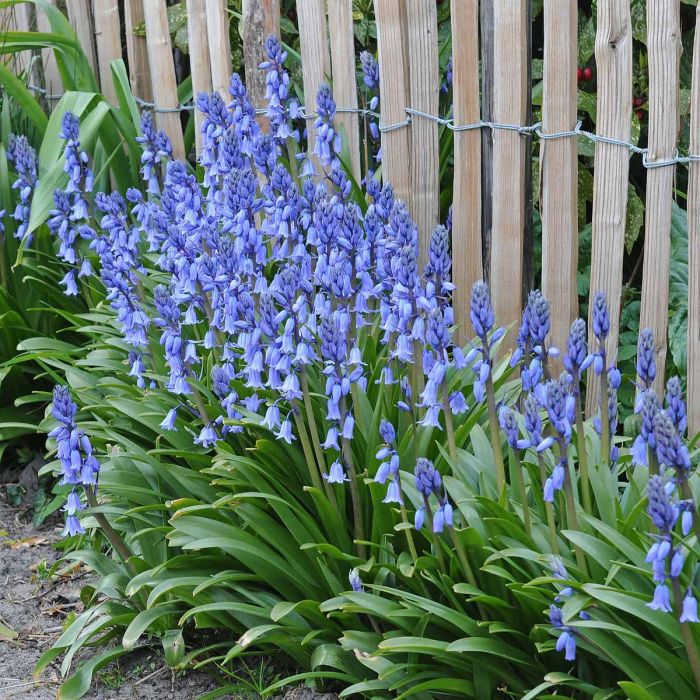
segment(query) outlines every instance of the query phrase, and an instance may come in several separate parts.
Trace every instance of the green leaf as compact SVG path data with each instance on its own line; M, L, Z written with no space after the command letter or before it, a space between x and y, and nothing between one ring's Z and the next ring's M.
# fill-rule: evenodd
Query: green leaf
M641 228L644 223L644 204L638 195L633 184L628 183L628 195L626 216L625 237L625 247L628 254L630 254L639 235Z
M2 85L6 94L21 108L23 114L28 117L38 132L39 136L43 138L48 122L47 118L40 106L33 96L17 77L11 72L3 62L0 62L0 85Z
M170 603L156 606L156 607L144 610L137 615L125 631L122 640L123 647L128 650L132 649L143 633L147 631L152 624L159 619L167 615L174 615L182 611L179 603Z
M118 647L106 650L94 656L79 667L73 676L63 683L59 688L57 696L59 700L76 700L81 697L89 690L93 673L103 667L127 653L129 650L119 646Z

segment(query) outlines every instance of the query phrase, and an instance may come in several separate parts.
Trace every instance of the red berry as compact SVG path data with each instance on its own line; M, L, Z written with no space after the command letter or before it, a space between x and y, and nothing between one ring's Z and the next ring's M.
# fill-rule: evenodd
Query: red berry
M577 80L578 82L582 82L584 78L583 77L583 72L584 72L582 68L577 68Z
M642 110L637 110L635 113L637 117L640 121L643 119L644 115L644 111Z
M635 108L639 108L643 106L645 103L645 98L640 96L641 97L635 97L633 100L633 105Z
M591 68L587 67L583 69L583 79L587 81L590 81L593 77L593 72Z

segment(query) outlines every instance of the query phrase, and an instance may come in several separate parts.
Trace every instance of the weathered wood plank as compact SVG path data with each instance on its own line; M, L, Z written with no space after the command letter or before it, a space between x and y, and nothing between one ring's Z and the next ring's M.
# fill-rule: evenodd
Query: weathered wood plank
M419 267L421 270L427 261L427 253L431 235L439 220L439 140L438 122L414 115L410 129L411 161L411 195L410 204L412 216L418 226L419 234ZM432 0L415 0L411 5L408 23L408 43L411 107L426 114L437 115L439 108L439 89L440 85L436 3Z
M542 241L542 288L551 305L552 341L557 348L565 348L573 313L577 310L578 213L577 208L577 139L573 137L540 141ZM546 134L574 130L577 120L577 91L576 78L577 56L577 4L575 0L544 0L544 77L542 131Z
M607 365L615 364L617 355L621 298L629 163L629 152L623 147L598 141L595 145L595 160L592 224L592 248L589 310L593 308L593 298L597 291L605 292L610 312L610 330L606 344ZM629 0L613 0L597 5L597 28L595 50L598 91L597 123L596 128L599 135L628 142L631 134L632 86L632 32ZM586 409L589 416L595 411L599 401L600 382L591 369L589 373ZM589 311L589 336L592 336L592 316Z
M404 44L404 37L402 15L402 3L398 0L375 0L374 4L377 29L378 57L380 76L381 113L380 126L389 126L404 123L407 117L405 109L409 104L410 89L406 54L408 49ZM382 178L392 184L396 197L405 201L410 205L411 186L410 137L408 128L400 127L382 133L381 139L382 155Z
M148 54L152 79L152 90L156 107L156 117L158 126L165 131L171 141L174 158L185 159L184 142L179 112L159 112L158 108L174 109L179 106L175 71L170 37L168 26L165 0L148 0L144 5L144 16L146 28Z
M679 112L679 65L681 49L680 14L678 0L647 0L647 41L649 68L649 123L648 158L651 162L674 158L676 153ZM654 385L659 394L663 391L665 362L667 351L667 337L670 261L670 233L675 165L649 169L647 177L645 236L640 328L652 328L658 348L657 375Z
M493 220L490 281L494 308L500 325L517 325L520 319L522 306L521 292L523 263L525 142L523 136L516 130L496 129L494 135L493 158ZM503 0L494 0L494 25L497 29L494 36L494 95L493 99L494 119L498 123L520 126L525 125L528 94L527 77L527 12L526 3ZM504 349L513 347L516 333L507 335Z
M333 83L333 95L337 106L356 109L358 105L356 63L354 47L353 13L352 0L328 0L328 21L330 29L330 48ZM336 123L344 130L350 156L350 166L354 177L359 182L361 178L360 163L359 119L357 114L337 112Z

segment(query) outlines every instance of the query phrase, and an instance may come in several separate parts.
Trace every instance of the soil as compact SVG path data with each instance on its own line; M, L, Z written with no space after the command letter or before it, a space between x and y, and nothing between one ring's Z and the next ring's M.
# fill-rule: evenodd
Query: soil
M26 505L14 506L8 504L6 488L0 491L0 625L0 699L52 700L57 697L57 691L62 681L60 673L60 659L48 666L37 679L33 675L36 662L60 635L67 616L84 610L79 591L91 578L90 572L80 567L61 567L49 577L49 571L60 555L55 546L61 539L61 526L56 518L37 528L33 523L31 508ZM94 676L92 686L84 698L89 700L124 699L193 700L226 683L200 670L173 673L155 648L144 647L104 668ZM318 693L309 688L298 686L277 697L281 700L332 700L336 695ZM251 700L259 696L254 690L242 685L241 692L219 697ZM250 672L254 677L266 660L262 659Z

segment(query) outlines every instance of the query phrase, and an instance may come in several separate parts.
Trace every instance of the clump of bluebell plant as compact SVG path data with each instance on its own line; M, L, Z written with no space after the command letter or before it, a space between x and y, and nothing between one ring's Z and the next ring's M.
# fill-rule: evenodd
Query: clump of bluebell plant
M487 413L494 462L485 478L486 490L513 521L523 522L523 547L541 543L530 511L544 502L555 579L587 575L583 553L565 534L579 529L579 515L593 516L581 394L587 368L600 378L593 425L602 437L604 469L616 469L617 391L622 380L605 349L611 323L604 294L594 295L591 336L583 319L575 319L563 352L549 344L550 303L538 289L529 294L512 354L501 363L498 352L507 329L498 327L487 284L478 281L472 288L469 320L454 318L449 227L437 226L431 237L424 270L419 268L418 231L405 203L395 198L392 187L368 175L361 207L340 162L341 136L334 122L337 109L328 85L320 86L314 124L316 173L300 121L303 113L290 94L285 53L276 39L269 39L265 62L269 133L261 129L240 76L231 77L228 104L218 93L196 97L203 116L202 183L187 165L174 160L166 135L155 129L150 113L142 114L142 190L95 195L89 157L80 147L78 118L65 115L60 136L66 141L67 187L56 191L49 224L67 272L62 282L68 295L78 293L78 279L91 276L100 282L126 349L124 359L136 387L163 392L172 402L161 417L161 430L176 431L194 423L193 450L216 450L251 423L301 450L315 494L352 515L356 555L364 559L370 488L382 490L376 505L399 513L414 564L420 556L414 538L421 538L441 575L449 575L443 553L451 540L467 582L476 583L459 531L467 526L463 511L449 499L445 484L458 473L472 396L464 393L471 380L474 407ZM679 380L669 380L663 405L651 388L657 373L653 333L641 332L637 364L640 429L631 452L636 469L650 468L649 517L654 527L648 559L657 585L650 608L669 612L689 557L682 539L700 527L689 481L693 469L684 439L688 419ZM58 387L54 397L55 439L64 481L74 486L67 504L67 535L81 532L79 485L89 494L96 488L98 467L89 439L75 426L76 407L65 389ZM554 599L548 615L558 650L573 661L581 634L556 603L576 593L568 584ZM362 424L361 401L371 381L381 387L384 399L372 428ZM690 583L682 592L680 623L697 622L697 604ZM368 54L362 57L366 87L377 91L376 62ZM455 325L469 321L475 338L463 347L455 340ZM506 391L498 384L509 363L520 376ZM431 461L420 445L444 444L447 449ZM347 578L353 591L364 590L357 568ZM304 155L299 173L295 167L293 141ZM157 381L156 361L163 357L166 378ZM503 456L504 440L509 452L509 474ZM21 166L29 183L32 168Z

